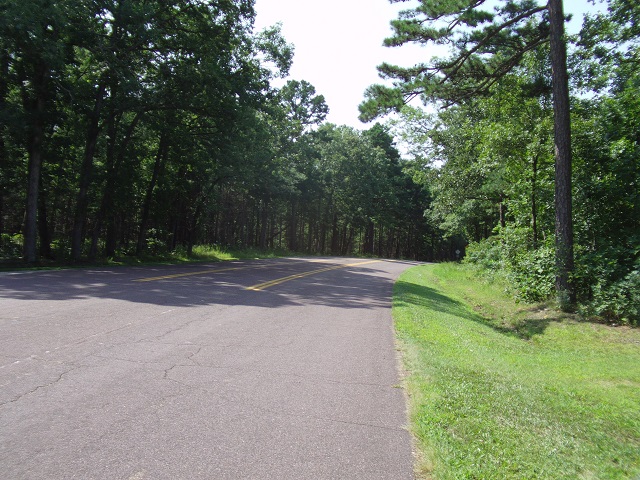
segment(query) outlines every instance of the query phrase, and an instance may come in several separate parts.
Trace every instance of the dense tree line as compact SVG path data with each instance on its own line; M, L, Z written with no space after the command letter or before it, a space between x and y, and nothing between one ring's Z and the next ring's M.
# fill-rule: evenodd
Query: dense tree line
M253 0L210 0L136 1L130 0L4 1L0 2L0 229L3 258L23 257L28 263L49 259L74 262L101 257L158 253L205 244L236 247L282 248L293 251L327 254L360 254L431 259L448 257L456 245L429 227L423 213L431 198L427 186L417 181L415 167L402 164L389 134L379 125L365 132L323 123L329 107L309 82L291 80L279 89L272 86L274 78L287 76L294 49L282 38L278 26L255 33Z
M202 244L341 255L356 254L431 260L451 259L467 244L466 259L507 274L518 296L526 300L544 299L555 293L563 306L627 322L638 322L640 315L640 197L638 193L640 125L639 6L629 0L609 0L607 14L587 17L579 36L562 36L562 6L560 1L438 2L423 0L394 21L389 47L409 42L449 44L452 54L408 69L385 64L379 69L394 85L370 87L361 110L367 121L395 108L399 120L362 131L324 123L329 107L309 82L291 80L276 89L273 79L286 76L294 53L277 26L255 33L253 0L134 1L130 0L4 1L0 2L0 245L3 258L22 258L29 263L51 258L63 261L161 253ZM559 113L557 84L569 80L571 96L559 110L572 106L569 126ZM401 159L392 134L408 143L411 160ZM425 110L407 105L416 97L437 108ZM562 56L561 48L571 52L565 69Z
M425 164L426 180L435 199L428 208L428 218L448 235L462 235L468 240L467 260L507 274L518 296L526 300L542 300L559 293L557 279L567 264L558 261L558 250L563 248L563 224L573 232L569 281L576 299L559 298L566 307L628 323L640 322L640 122L640 61L640 6L628 0L609 0L607 13L587 15L580 34L569 38L570 57L567 71L571 89L571 218L558 223L558 170L567 167L558 164L557 114L554 110L553 68L549 32L550 15L548 7L527 0L498 2L493 11L481 2L435 2L424 0L417 9L405 12L395 24L396 34L389 43L451 41L453 55L408 70L383 64L382 72L396 79L395 87L371 87L361 111L368 119L391 107L401 111L394 128L412 144L412 153ZM428 110L404 105L408 99L420 94L425 103L444 108Z

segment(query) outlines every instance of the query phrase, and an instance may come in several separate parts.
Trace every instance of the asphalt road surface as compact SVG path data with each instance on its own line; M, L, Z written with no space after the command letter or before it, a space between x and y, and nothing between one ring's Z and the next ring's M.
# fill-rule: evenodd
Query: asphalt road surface
M295 258L176 266L101 268L0 274L0 478L5 479L281 479L413 479L411 438L406 428L405 397L400 384L399 365L393 337L390 302L393 282L412 263L338 258Z

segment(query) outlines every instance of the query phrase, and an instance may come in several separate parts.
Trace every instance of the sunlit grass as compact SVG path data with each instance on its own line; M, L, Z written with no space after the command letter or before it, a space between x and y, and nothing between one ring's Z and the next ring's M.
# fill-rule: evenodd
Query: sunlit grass
M451 264L419 266L406 272L397 283L394 298L394 315L397 333L404 355L411 414L411 425L421 451L419 471L424 478L449 479L624 479L635 479L640 473L640 330L579 322L544 305L517 305L504 292L505 286L498 282L486 283L467 267Z
M210 262L240 260L245 259L253 259L276 258L290 254L284 250L262 250L254 248L234 249L224 248L214 245L195 245L190 253L184 248L178 248L173 251L154 255L132 256L119 256L110 260L111 264L170 263Z
M182 248L171 253L171 258L180 261L225 261L245 259L274 258L280 256L286 255L286 251L270 251L251 248L239 249L229 249L223 248L213 245L198 245L193 247L191 255L187 255L186 251Z

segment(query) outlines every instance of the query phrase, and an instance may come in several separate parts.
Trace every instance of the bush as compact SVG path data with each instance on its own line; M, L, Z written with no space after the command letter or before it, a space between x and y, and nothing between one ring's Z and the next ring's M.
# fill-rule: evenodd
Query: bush
M499 271L508 278L517 298L527 302L542 301L553 295L555 282L554 251L552 246L546 244L535 250L528 249L528 229L507 228L501 229L500 234L468 245L465 262L495 272Z
M555 287L555 258L554 249L548 245L544 245L535 250L530 250L518 253L509 263L509 277L514 281L517 291L517 297L525 301L530 302L542 301L553 295Z
M145 252L146 255L157 256L168 253L168 247L164 239L167 236L161 230L153 228L148 229L146 237Z
M606 320L623 324L640 326L640 267L639 252L627 246L619 245L588 252L576 245L576 272L574 277L578 298L580 315L587 317L600 317ZM525 231L512 228L501 229L500 234L469 245L464 261L492 274L499 272L505 276L517 298L527 302L543 301L554 295L555 287L555 251L551 239L534 251L527 246Z
M20 234L13 235L5 234L0 234L0 259L17 259L22 257L22 252L23 236Z
M591 299L584 303L580 309L580 313L584 316L596 316L623 324L640 326L640 264L636 264L634 269L618 280L612 280L604 275L595 280L591 287Z
M494 270L500 270L504 268L505 259L504 258L504 246L499 237L493 236L478 242L472 242L467 246L463 263L472 264L485 269Z

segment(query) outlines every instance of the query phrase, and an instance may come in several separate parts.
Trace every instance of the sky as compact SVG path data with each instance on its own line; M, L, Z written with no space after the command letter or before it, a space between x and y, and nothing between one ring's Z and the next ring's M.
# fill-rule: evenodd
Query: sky
M396 18L399 11L407 8L411 3L401 2L392 4L387 0L256 0L256 30L281 22L283 35L287 41L295 45L295 55L288 79L306 80L314 86L317 94L323 94L330 110L326 121L340 125L348 125L358 129L369 128L358 120L358 105L363 101L365 89L372 84L382 82L375 67L385 61L400 66L410 66L429 59L436 52L426 48L412 45L396 48L382 47L383 40L391 34L390 21ZM586 0L564 0L564 12L575 15L569 25L569 31L577 31L581 25L584 12L601 6L594 7Z

